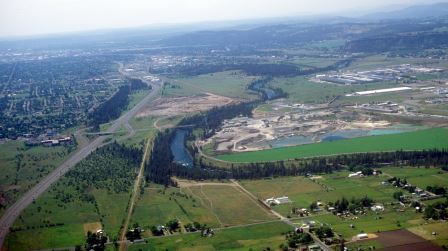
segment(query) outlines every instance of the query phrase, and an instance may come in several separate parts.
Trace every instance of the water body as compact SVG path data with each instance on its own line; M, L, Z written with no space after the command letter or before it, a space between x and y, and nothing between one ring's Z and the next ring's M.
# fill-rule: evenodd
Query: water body
M330 136L328 136L322 139L322 141L326 142L329 141L334 141L339 140L346 139L346 138L342 136L332 135Z
M370 131L369 132L369 136L384 135L394 134L408 132L425 129L427 129L427 127L423 126L419 126L407 124L397 124L399 125L395 125L388 128L378 129L374 129Z
M369 131L367 130L351 129L353 130L338 130L331 132L326 133L320 136L320 139L323 141L332 141L344 139L349 138L353 138L367 136Z
M312 136L290 136L288 137L284 137L268 141L268 144L273 148L279 148L304 144L314 143Z
M273 148L277 148L307 144L314 143L318 142L319 140L323 142L333 141L354 138L370 136L374 136L396 134L414 131L424 129L427 127L410 125L408 124L400 124L398 125L394 125L388 128L375 129L369 130L356 129L344 130L338 130L326 133L321 135L314 141L312 136L294 136L284 137L272 140L266 142Z
M192 167L193 165L193 160L192 158L188 152L185 146L185 139L187 132L186 130L176 130L176 132L175 136L170 145L171 151L174 157L174 161L180 164L188 167Z

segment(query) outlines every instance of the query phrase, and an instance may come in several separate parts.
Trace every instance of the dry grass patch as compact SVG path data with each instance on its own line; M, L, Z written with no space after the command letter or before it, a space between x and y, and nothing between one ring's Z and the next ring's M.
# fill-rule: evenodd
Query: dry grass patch
M261 180L245 181L240 182L244 187L256 196L263 199L275 196L284 196L294 197L297 195L307 193L320 191L322 190L321 186L315 183L304 177L288 177L284 178L266 179Z
M189 190L197 197L201 198L201 203L213 213L219 221L222 226L228 226L246 224L261 222L274 219L273 215L270 214L248 196L238 189L232 186L222 185L224 186L209 186L205 185L201 186L189 187Z
M83 224L84 233L86 236L89 231L92 233L96 233L95 232L102 229L102 226L100 222L93 222L91 223L87 223Z

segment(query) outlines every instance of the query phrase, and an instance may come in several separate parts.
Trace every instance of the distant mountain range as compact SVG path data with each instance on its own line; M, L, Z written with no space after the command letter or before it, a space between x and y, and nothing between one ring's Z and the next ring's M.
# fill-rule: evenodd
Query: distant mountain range
M362 17L364 19L411 19L433 17L448 16L448 3L435 3L437 4L425 5L418 5L409 7L402 9L392 11L380 12L368 14Z
M336 39L353 40L362 39L363 43L358 45L352 44L346 48L355 49L359 47L364 47L366 37L370 38L374 37L379 45L384 43L377 38L385 39L383 34L394 34L410 32L428 32L448 27L448 2L435 4L419 5L399 9L395 6L388 8L392 11L383 11L355 17L349 15L335 16L313 16L266 18L248 20L228 21L162 26L127 28L63 34L56 34L36 37L4 39L0 39L0 49L17 48L47 48L51 47L72 48L90 47L95 48L108 47L106 48L129 46L207 46L218 47L247 46L252 48L259 47L274 47L278 45L302 45L309 42ZM425 39L440 43L440 36L430 35ZM406 40L399 37L397 41Z

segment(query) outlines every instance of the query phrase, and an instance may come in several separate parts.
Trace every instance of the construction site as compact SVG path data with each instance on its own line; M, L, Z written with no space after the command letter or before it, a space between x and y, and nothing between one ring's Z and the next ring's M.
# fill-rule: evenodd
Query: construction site
M205 111L217 106L222 106L230 104L237 101L233 100L235 99L230 98L209 93L205 93L192 96L182 97L162 98L152 103L151 105L144 109L136 116L137 118L149 116L162 116L167 117L183 115L196 112Z
M216 153L255 151L259 150L276 148L359 137L407 132L422 129L426 125L413 123L405 120L421 117L427 118L432 117L438 121L434 122L439 125L446 124L448 116L424 114L425 110L436 102L443 102L446 98L446 89L444 84L436 86L430 82L411 84L407 87L400 86L395 88L371 90L344 96L345 101L352 100L354 102L346 102L341 105L328 103L324 104L305 104L293 103L287 99L280 99L269 102L270 109L266 110L255 109L252 117L237 117L223 122L221 128L213 136L198 144L203 146L209 144ZM400 97L384 101L384 95L390 92L401 92ZM359 98L367 96L366 102Z

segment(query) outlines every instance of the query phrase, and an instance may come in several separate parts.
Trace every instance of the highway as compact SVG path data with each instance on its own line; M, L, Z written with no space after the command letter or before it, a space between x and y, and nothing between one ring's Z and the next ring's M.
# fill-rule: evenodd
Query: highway
M78 163L89 155L89 154L102 145L107 136L100 136L80 149L63 163L21 197L13 205L8 208L0 220L0 246L2 251L5 238L9 232L10 227L12 226L16 219L24 209L47 190L50 186L56 182L67 172ZM124 114L119 118L113 122L111 126L107 129L106 133L112 133L119 129L122 126L128 125L128 121L133 117L151 100L159 94L160 84L154 85L152 91L131 109ZM129 133L133 134L133 130Z

